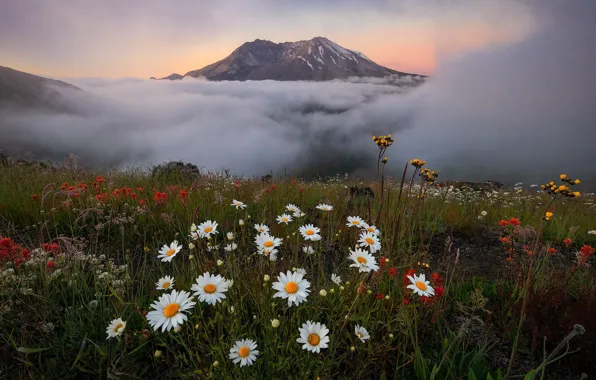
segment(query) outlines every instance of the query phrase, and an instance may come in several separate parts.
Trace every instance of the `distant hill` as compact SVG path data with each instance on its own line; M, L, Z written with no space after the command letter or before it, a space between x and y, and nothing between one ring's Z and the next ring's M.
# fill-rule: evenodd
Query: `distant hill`
M422 81L424 77L419 75L396 71L377 64L362 53L344 48L324 37L316 37L310 40L305 41L278 43L258 39L252 42L246 42L235 50L227 57L217 62L197 70L190 71L182 77L203 77L209 80L228 80L235 81L258 80L278 80L282 81L301 80L321 81L354 77L383 77L391 75L404 76L412 76L414 81ZM162 79L180 79L176 73Z

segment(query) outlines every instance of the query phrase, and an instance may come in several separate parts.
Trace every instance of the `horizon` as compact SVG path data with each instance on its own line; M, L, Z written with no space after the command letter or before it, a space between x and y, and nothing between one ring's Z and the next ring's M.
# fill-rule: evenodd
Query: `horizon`
M464 0L446 6L435 0L422 4L410 1L400 3L382 0L366 1L360 0L332 1L321 4L310 0L297 4L284 1L273 3L263 0L236 1L223 4L199 4L185 0L178 1L175 7L166 7L156 1L144 2L141 10L136 2L121 3L113 1L98 3L75 2L68 5L43 2L39 0L25 0L4 5L0 21L0 34L13 37L0 41L0 49L5 53L1 65L42 76L57 78L162 78L173 73L184 74L223 59L243 43L257 39L268 40L276 43L308 40L315 36L325 37L345 48L361 52L378 64L394 70L425 75L433 75L441 63L470 51L519 41L535 30L542 20L538 9L511 1L478 3ZM257 26L253 21L258 18L263 19Z

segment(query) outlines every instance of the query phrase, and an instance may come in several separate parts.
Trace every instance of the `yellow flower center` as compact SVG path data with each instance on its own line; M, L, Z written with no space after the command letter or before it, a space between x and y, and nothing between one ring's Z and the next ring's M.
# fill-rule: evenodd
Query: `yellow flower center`
M298 290L298 284L295 282L289 282L285 285L285 289L287 293L291 294L295 294Z
M317 346L319 344L320 340L320 338L318 334L313 333L308 336L308 343L313 346Z
M170 287L171 283L169 282L164 282L162 286L163 289L166 289Z
M207 227L204 229L205 233L209 233L214 230L213 229L212 227L211 227Z
M363 338L364 334L362 332L358 332L357 335L361 338Z
M180 307L179 304L175 303L174 303L167 305L164 309L163 313L165 317L170 318L171 318L176 315L179 311Z
M121 323L120 323L116 326L115 327L113 331L116 333L118 333L120 329L124 327L125 326Z
M371 238L366 238L365 240L369 245L373 245L375 243L373 239Z
M216 291L216 286L212 284L209 284L204 287L204 291L209 294L215 293Z
M171 249L166 252L166 256L168 256L168 257L173 255L175 253L175 249Z
M357 258L357 261L362 264L366 264L367 263L367 259L363 257L361 257L361 256Z
M273 246L274 244L274 242L270 240L268 242L267 240L264 244L265 247L269 247L268 248Z
M264 228L260 227L262 228L259 228L259 230L260 232L264 232Z
M283 217L282 220L282 222L286 222L288 219L289 218Z
M314 231L312 230L308 230L304 233L307 235L314 235Z
M420 290L425 291L427 290L427 285L425 283L421 281L417 281L416 284L416 285Z
M373 233L376 231L372 228L370 227L366 229L368 230L366 231Z
M355 220L351 222L353 223L351 224L355 225L359 225L359 221Z
M250 349L248 347L244 346L239 349L238 354L240 357L244 358L248 357L250 353Z

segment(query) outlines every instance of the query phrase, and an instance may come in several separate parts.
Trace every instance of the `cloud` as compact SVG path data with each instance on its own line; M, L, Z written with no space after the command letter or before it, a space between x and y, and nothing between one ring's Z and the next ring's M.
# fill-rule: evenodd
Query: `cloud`
M41 157L61 158L70 153L78 154L85 161L100 165L156 164L168 160L188 161L212 170L231 168L233 172L246 175L261 175L271 170L311 175L349 172L361 175L372 173L377 151L370 139L370 135L392 132L397 141L388 151L392 175L399 175L405 160L415 157L426 159L430 167L441 172L441 178L537 182L557 176L561 172L580 177L596 187L596 168L592 165L596 128L596 80L592 70L596 66L595 27L589 17L596 7L585 0L563 5L546 1L539 7L541 27L524 40L474 51L442 63L435 75L420 87L407 90L394 85L391 80L354 80L343 82L210 82L190 79L176 82L137 80L70 80L86 92L68 100L78 107L76 114L4 111L0 116L1 147L17 151L32 150Z

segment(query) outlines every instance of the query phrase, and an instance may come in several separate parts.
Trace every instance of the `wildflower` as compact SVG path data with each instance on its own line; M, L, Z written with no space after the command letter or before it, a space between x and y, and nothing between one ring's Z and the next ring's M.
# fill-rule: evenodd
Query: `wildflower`
M238 222L239 225L242 226L245 224L243 220L241 218Z
M393 278L397 273L398 272L397 268L393 267L391 267L388 272L389 276Z
M304 276L305 276L307 272L306 269L302 268L293 268L292 270Z
M315 226L311 224L306 224L308 225L300 226L299 231L305 240L316 241L321 240L320 232L320 228L316 227Z
M365 223L364 220L357 216L349 216L347 219L348 223L346 225L349 227L360 227Z
M571 238L567 238L563 240L563 242L567 248L573 243L573 240Z
M162 351L160 350L156 350L154 353L154 358L159 359L162 355Z
M376 297L378 301L379 300L382 300L384 296L383 295L382 293L378 293Z
M277 217L276 219L279 225L283 223L287 224L293 220L291 216L287 214L283 214L283 215Z
M355 346L351 346L350 349L351 352L354 352L356 350Z
M544 221L549 221L554 214L551 212L546 212L545 215L544 219L546 220Z
M198 233L199 237L204 238L210 237L211 236L215 234L217 234L217 229L218 223L210 220L200 224L197 228Z
M290 212L294 213L301 210L295 205L293 204L290 204L286 205L286 210Z
M505 226L509 225L509 222L505 220L501 220L498 222L499 226Z
M309 254L313 254L315 252L313 248L311 247L313 246L307 245L302 248L302 249L304 253Z
M310 284L307 280L303 278L303 274L289 271L285 274L281 272L277 278L278 281L272 284L273 289L278 290L272 297L277 298L288 299L288 306L291 306L293 302L296 306L305 301L310 291Z
M195 256L191 254L190 256L189 254L189 260L193 260L195 257Z
M416 159L410 160L410 164L418 169L425 165L426 161L423 161L419 159L415 158Z
M167 202L167 198L168 198L167 194L164 192L155 192L153 199L156 203L163 203Z
M371 253L375 253L381 249L381 245L377 235L373 234L369 232L365 232L361 233L360 238L358 241L360 247L365 247L369 249Z
M233 243L226 245L224 248L225 251L230 252L235 250L238 246L236 243Z
M145 251L143 252L149 252L150 250L150 248L146 246L145 246L143 250Z
M180 333L182 329L182 327L183 326L179 325L175 327L174 330L175 333Z
M320 296L325 297L327 295L327 291L323 289L321 289L319 293Z
M547 250L547 251L549 254L553 254L553 255L557 253L558 253L557 249L553 248L554 247L549 247Z
M501 237L500 240L502 243L506 245L510 243L510 239L507 237Z
M349 266L359 268L359 272L377 271L379 268L374 257L366 252L358 248L357 247L354 251L350 250L350 254L349 259L351 259L354 263Z
M230 240L234 240L234 234L232 232L228 232L226 235L227 239Z
M341 278L340 276L333 273L332 273L331 277L331 281L337 285L341 285Z
M317 209L324 211L331 211L333 210L333 206L328 204L320 204L316 206L316 210Z
M242 209L246 208L246 204L240 201L238 201L234 199L232 202L231 206L237 207L235 208L237 209Z
M197 231L197 227L195 223L192 223L191 226L190 230L191 232L195 232Z
M280 325L280 321L278 319L275 319L271 320L271 326L274 328L278 328Z
M385 300L390 300L390 295L386 295L385 298Z
M211 275L208 271L196 278L196 283L191 286L191 290L195 292L194 295L199 296L199 301L214 305L222 300L226 298L225 293L231 285L226 279L219 275L215 276Z
M254 227L259 233L268 233L270 231L269 227L263 224L255 224Z
M270 281L270 276L266 274L265 274L263 278L264 282L266 282Z
M364 343L367 341L366 340L370 339L370 336L368 332L364 327L357 325L355 327L355 334L362 343Z
M255 241L257 246L260 251L262 251L266 249L274 249L275 247L279 247L282 243L282 239L272 236L267 233L261 233L260 235L256 236Z
M161 278L160 278L156 284L156 289L159 290L165 290L169 289L173 286L174 282L174 278L170 276L165 276Z
M328 347L329 339L328 335L329 331L325 325L320 323L315 323L309 320L305 323L299 328L300 336L297 340L297 342L303 344L302 348L311 352L320 353L320 350Z
M229 357L233 362L235 364L240 363L240 367L248 365L252 365L256 358L259 353L257 349L257 344L253 340L247 339L237 341L234 345L230 350Z
M487 211L481 211L481 216L486 216L487 215Z
M55 265L56 264L52 261L49 261L47 264L47 268L50 269L52 269Z
M596 230L591 230L587 232L587 234L592 235L596 235Z
M119 336L122 334L126 326L126 322L121 319L122 318L118 318L111 321L106 330L107 335L108 335L107 339L108 339Z
M588 245L583 245L580 249L580 253L582 256L589 257L594 253L595 249L592 247Z
M410 302L408 298L404 298L402 302L404 305L408 305Z
M162 262L171 262L171 261L182 248L182 246L177 244L179 243L175 240L169 245L171 246L166 245L162 246L163 247L159 250L159 254L156 258L161 259Z
M517 218L512 218L509 220L509 224L515 226L519 226L520 224L520 220Z
M380 232L376 226L369 225L366 223L362 223L364 224L360 227L365 230L369 233L376 235L379 235L380 233Z
M222 260L218 259L216 263L217 265L218 266L222 266L224 263Z
M184 291L179 291L174 290L170 293L161 295L158 300L151 305L152 309L147 315L147 319L154 330L157 330L161 327L162 332L171 330L173 328L184 323L188 318L185 313L196 304L188 292Z
M424 273L418 276L416 275L412 276L408 276L409 281L410 279L411 284L406 287L410 289L416 294L423 296L429 297L435 294L433 287L430 285L429 281L426 281Z

